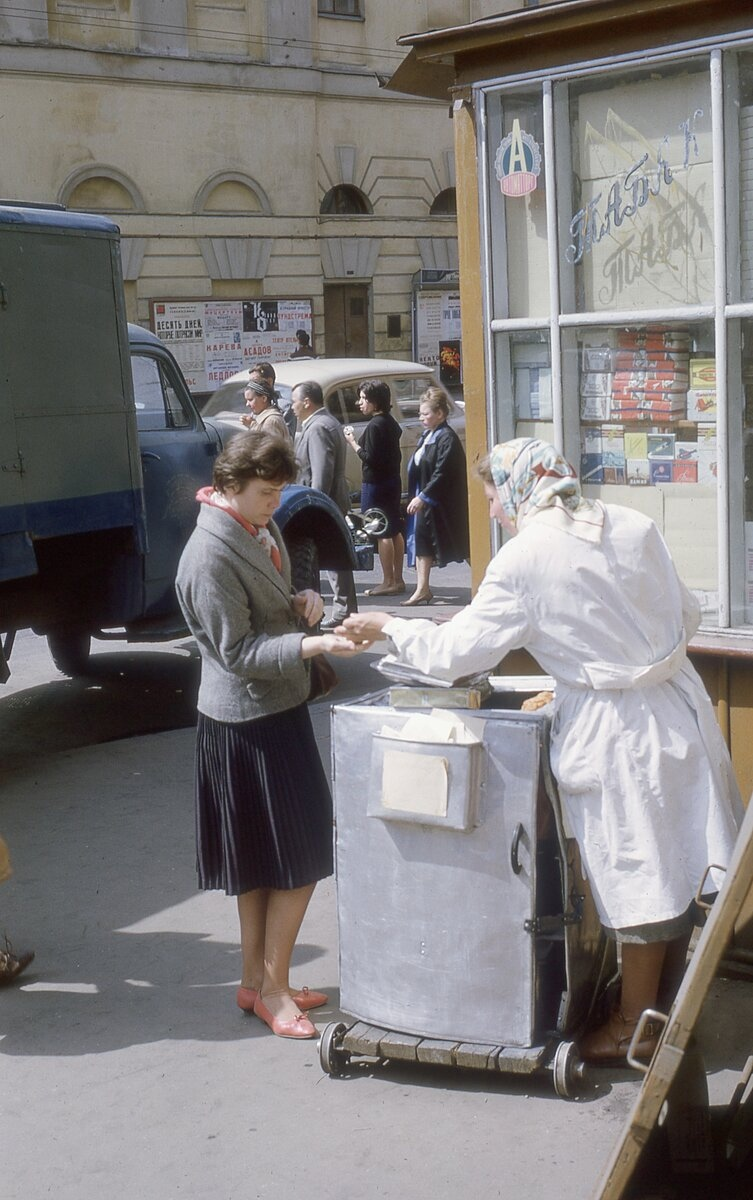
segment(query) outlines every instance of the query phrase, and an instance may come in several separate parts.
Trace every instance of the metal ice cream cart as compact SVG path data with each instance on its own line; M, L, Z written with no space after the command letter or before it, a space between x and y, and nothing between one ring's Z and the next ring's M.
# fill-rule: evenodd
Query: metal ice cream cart
M414 741L403 736L413 711L396 706L390 689L332 707L332 753L336 830L337 901L340 947L341 1009L356 1020L329 1024L320 1036L320 1064L329 1075L343 1075L353 1059L398 1060L530 1075L550 1069L558 1096L577 1095L584 1071L572 1038L583 1026L614 973L614 953L600 927L574 842L566 837L548 759L548 711L520 712L522 698L539 690L536 680L511 692L495 691L481 709L445 709L444 714L470 731L467 740Z

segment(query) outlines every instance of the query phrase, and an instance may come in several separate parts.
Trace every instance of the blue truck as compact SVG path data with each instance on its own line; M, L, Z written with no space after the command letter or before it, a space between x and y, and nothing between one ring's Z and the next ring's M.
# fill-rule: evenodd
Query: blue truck
M226 436L210 420L202 420L173 356L151 332L126 322L118 227L105 217L68 211L60 207L1 203L0 208L0 681L8 679L8 663L16 631L29 628L47 638L55 664L68 675L86 672L92 637L148 641L171 639L186 633L173 588L177 562L197 517L196 490L211 481L212 466ZM320 492L294 485L286 488L275 516L291 555L296 587L318 587L320 566L335 569L357 566L351 530L334 504Z

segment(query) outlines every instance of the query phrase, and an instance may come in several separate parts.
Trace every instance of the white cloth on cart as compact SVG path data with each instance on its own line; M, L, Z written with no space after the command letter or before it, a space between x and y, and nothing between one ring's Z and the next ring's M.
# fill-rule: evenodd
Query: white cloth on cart
M557 684L551 736L551 761L567 823L576 837L602 922L613 929L671 920L686 911L710 863L728 863L743 811L729 756L706 691L684 650L699 622L698 603L679 578L661 533L649 518L620 506L605 505L605 526L598 545L567 533L540 514L497 552L471 605L443 625L426 620L393 619L384 627L401 660L425 672L450 680L495 667L509 650L525 647Z

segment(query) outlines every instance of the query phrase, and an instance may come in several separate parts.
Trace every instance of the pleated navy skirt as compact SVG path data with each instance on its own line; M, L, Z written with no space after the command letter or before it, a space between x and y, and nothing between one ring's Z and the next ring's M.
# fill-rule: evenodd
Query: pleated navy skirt
M305 886L333 874L333 836L331 795L318 751L306 704L286 711L243 723L220 723L199 712L196 757L196 835L199 888L209 890L223 890L230 896L261 888L288 890Z

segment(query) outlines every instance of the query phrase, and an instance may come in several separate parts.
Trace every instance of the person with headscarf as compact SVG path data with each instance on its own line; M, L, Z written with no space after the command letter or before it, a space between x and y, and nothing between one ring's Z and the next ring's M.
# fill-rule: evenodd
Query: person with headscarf
M277 394L274 388L276 377L271 364L259 363L249 371L249 379L244 390L245 403L250 412L241 416L241 422L246 428L262 430L267 433L273 433L288 441L292 440L292 434L277 403Z
M694 898L709 865L728 863L743 811L728 752L707 694L687 655L687 642L699 625L699 605L679 578L658 527L641 512L584 498L573 468L553 447L537 439L521 438L496 446L477 467L493 516L510 536L493 559L471 604L446 623L398 619L374 611L350 617L343 626L362 645L386 635L400 662L449 681L496 667L509 651L524 647L556 682L550 751L565 821L577 841L602 925L621 944L622 993L607 1022L578 1041L582 1058L592 1062L623 1061L642 1011L674 998L694 921ZM636 1053L649 1058L657 1042L657 1029L646 1023ZM716 891L722 875L712 870L707 890Z

